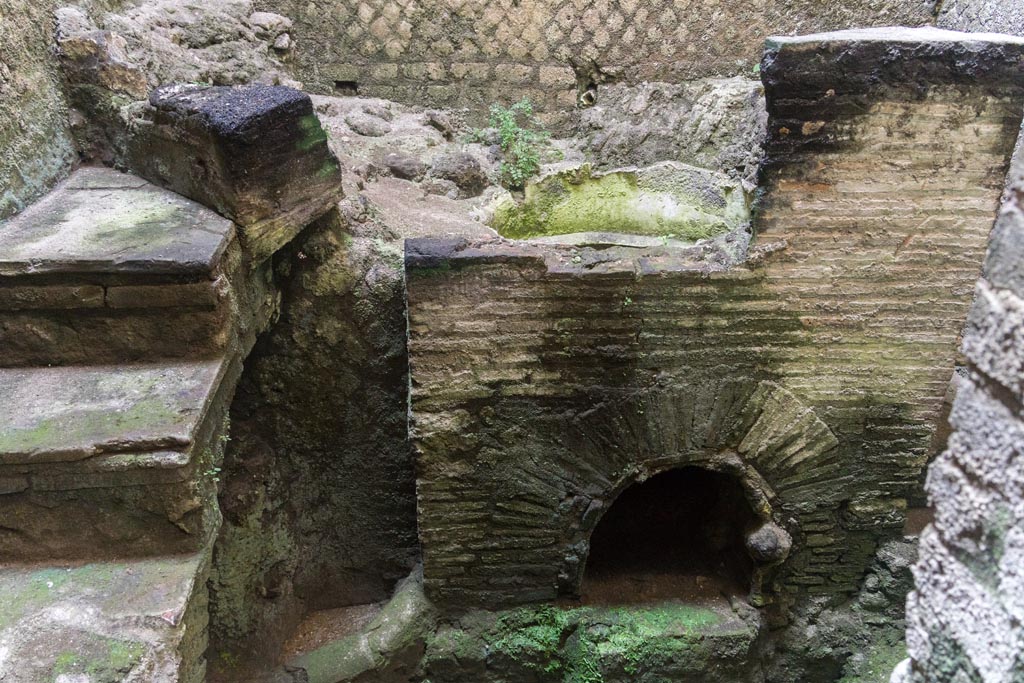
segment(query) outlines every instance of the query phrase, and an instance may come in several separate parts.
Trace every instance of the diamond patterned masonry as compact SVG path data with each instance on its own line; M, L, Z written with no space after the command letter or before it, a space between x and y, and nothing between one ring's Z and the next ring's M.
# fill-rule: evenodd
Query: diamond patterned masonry
M431 105L479 107L529 96L558 121L575 105L578 86L607 79L670 81L749 74L761 56L764 35L831 29L854 25L919 25L930 21L929 3L887 0L835 3L807 2L792 3L667 0L644 2L637 0L488 0L425 0L329 2L321 0L261 0L257 5L293 19L298 76L307 88L326 93L357 86L360 94Z

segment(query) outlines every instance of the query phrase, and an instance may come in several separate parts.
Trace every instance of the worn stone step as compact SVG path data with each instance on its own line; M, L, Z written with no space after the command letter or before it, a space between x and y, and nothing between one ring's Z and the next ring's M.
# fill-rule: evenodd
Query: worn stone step
M9 683L145 680L198 683L204 680L208 614L206 581L209 569L209 548L190 554L79 565L42 564L0 567L0 680Z
M62 363L189 355L221 345L228 306L227 275L235 248L234 224L201 205L134 176L106 168L82 167L40 201L0 225L0 348L6 349L0 361L4 365Z
M84 366L0 369L0 405L6 406L0 421L0 559L13 560L123 556L192 551L203 544L218 522L215 503L216 469L221 449L220 437L236 370L230 361L218 359L112 366Z

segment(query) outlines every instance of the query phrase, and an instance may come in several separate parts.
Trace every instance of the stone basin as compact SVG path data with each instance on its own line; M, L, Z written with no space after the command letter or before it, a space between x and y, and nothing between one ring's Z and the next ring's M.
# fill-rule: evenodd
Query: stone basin
M495 207L492 227L502 236L515 239L524 239L586 233L643 235L675 243L691 244L742 228L749 223L749 201L741 185L722 173L674 162L663 162L648 167L619 169L601 173L594 172L588 164L551 172L530 183L519 201L507 195Z

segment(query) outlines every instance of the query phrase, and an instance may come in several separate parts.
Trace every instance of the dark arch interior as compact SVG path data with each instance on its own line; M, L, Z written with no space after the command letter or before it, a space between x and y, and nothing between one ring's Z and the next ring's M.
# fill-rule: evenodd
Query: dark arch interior
M738 481L729 475L696 467L687 467L660 474L626 489L614 502L593 532L581 593L585 602L635 602L727 592L741 594L749 590L752 565L744 545L744 532L756 525L757 520Z

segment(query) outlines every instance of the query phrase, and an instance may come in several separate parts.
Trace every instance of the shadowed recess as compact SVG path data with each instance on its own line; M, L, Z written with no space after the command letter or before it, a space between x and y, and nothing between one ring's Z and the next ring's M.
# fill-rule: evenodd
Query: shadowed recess
M636 602L672 598L682 599L724 591L744 592L749 585L752 566L744 548L744 531L757 523L740 483L728 475L695 467L685 467L660 474L626 489L614 503L593 532L582 592L584 600L590 602Z

